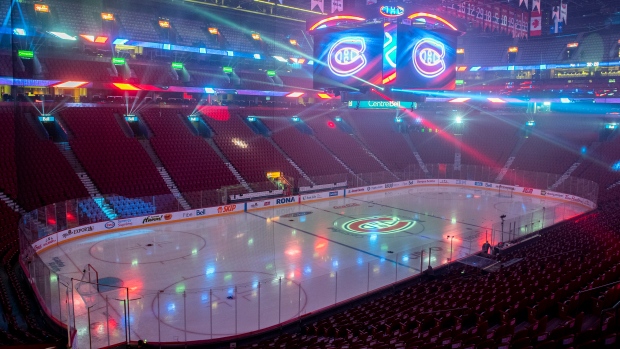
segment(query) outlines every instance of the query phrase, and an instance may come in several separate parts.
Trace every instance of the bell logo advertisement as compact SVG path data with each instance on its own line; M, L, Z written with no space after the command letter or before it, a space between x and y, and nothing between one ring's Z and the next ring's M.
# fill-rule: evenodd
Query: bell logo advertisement
M455 82L456 76L456 36L412 27L401 24L398 28L397 41L397 67L395 87L399 88L416 89L453 90L456 86Z
M314 72L314 87L318 89L327 88L352 89L369 83L376 85L381 84L383 57L383 26L378 23L359 28L355 28L336 31L328 29L316 35L314 39L314 51L317 58L313 66Z

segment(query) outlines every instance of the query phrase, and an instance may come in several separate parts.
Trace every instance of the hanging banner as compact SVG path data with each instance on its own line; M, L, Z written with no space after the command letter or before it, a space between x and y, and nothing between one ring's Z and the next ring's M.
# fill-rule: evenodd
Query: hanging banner
M532 5L532 12L536 11L539 12L540 12L540 0L533 0Z
M340 12L344 11L343 10L343 1L345 0L332 0L332 4L331 13Z
M316 6L317 7L319 8L320 12L324 13L324 0L311 0L311 10L314 10Z
M565 22L563 23L567 24L567 4L561 4L560 16L559 20Z
M542 34L542 16L540 12L532 12L531 14L530 27L530 36L541 36Z

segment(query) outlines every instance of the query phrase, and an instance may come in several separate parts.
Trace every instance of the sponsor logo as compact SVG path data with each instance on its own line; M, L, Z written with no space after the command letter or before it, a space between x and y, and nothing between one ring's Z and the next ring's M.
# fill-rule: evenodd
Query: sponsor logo
M62 234L63 238L66 238L68 236L73 235L77 235L81 233L86 232L93 231L93 226L85 226L87 227L82 227L74 229L69 229L64 233Z
M338 76L344 77L353 75L363 69L367 64L367 60L364 54L366 47L365 38L352 36L354 37L346 37L338 40L330 48L327 59L329 69L334 74Z
M389 189L394 187L393 183L386 183L384 186L385 189Z
M250 204L250 208L256 208L260 205L256 202L254 202Z
M415 184L415 181L411 180L409 182L408 180L408 185L412 185Z
M307 201L305 200L310 200L319 199L323 197L319 194L311 194L309 195L304 195L302 196L302 200Z
M132 220L130 219L120 219L116 222L118 222L118 227L121 227L132 226Z
M546 195L546 191L545 190L541 190L541 195L544 196Z
M230 204L232 205L227 205L218 207L217 212L220 213L234 212L236 208L237 205L235 204Z
M195 212L196 216L202 216L206 215L206 209L199 209L201 210L196 210Z
M194 216L194 213L192 212L183 212L182 217L185 218L189 218Z
M291 218L303 216L309 215L313 213L313 212L308 211L304 211L302 212L298 212L286 214L279 216L282 218Z
M426 180L417 180L418 185L419 184L436 183L436 180L432 179L428 179Z
M370 217L351 220L344 223L341 228L345 231L357 234L391 234L401 232L407 230L415 225L415 221L403 220L397 217L379 216Z
M462 185L466 184L466 180L456 180L456 184L462 184Z
M516 189L513 187L511 187L500 185L499 184L498 188L501 189L514 191Z
M523 193L525 193L532 194L533 192L533 188L523 188Z
M354 189L348 189L347 192L350 193L364 192L366 190L363 188L356 188Z
M270 206L271 202L272 201L265 201L263 205L265 207L266 206Z
M488 188L492 188L493 186L493 184L491 183L485 183L485 187Z
M547 191L546 194L546 196L557 198L563 198L564 196L564 194L554 192L550 191Z
M334 209L342 209L347 208L360 206L359 204L355 203L350 203L340 206L333 206Z
M445 48L444 44L437 40L430 38L424 38L417 42L412 51L412 59L415 70L421 75L426 78L433 78L438 76L444 72L446 68L446 64L444 60L445 54Z
M338 196L338 191L332 191L330 192L329 193L329 197Z
M171 213L168 213L164 215L164 220L171 220L173 216Z
M296 199L295 197L288 197L286 198L276 199L276 203L277 205L282 204L293 203L297 200Z
M109 222L106 222L104 226L106 229L110 229L114 228L116 224L112 221L107 221Z
M152 216L148 216L144 218L142 224L150 223L160 221L162 221L163 217L163 215L154 215Z
M479 182L478 181L474 182L474 185L477 186L483 186L484 185L483 182Z
M442 184L448 184L448 180L442 179L444 180L439 180L439 183Z

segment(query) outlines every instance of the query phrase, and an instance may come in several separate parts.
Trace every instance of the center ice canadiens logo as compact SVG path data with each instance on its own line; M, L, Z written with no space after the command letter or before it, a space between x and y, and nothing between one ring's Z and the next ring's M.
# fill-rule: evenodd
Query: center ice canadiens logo
M404 231L411 228L415 225L415 221L403 220L397 217L383 216L376 216L372 217L368 217L351 220L346 222L342 225L341 229L351 233L362 234L392 234Z

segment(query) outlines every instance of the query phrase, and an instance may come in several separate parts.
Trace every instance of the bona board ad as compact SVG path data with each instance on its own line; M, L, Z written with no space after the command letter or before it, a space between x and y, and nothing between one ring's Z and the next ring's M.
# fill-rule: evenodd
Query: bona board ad
M299 200L299 196L295 195L297 196L292 196L280 198L274 198L266 200L257 201L249 202L247 204L247 209L248 211L261 209L279 206L284 205L297 203Z

